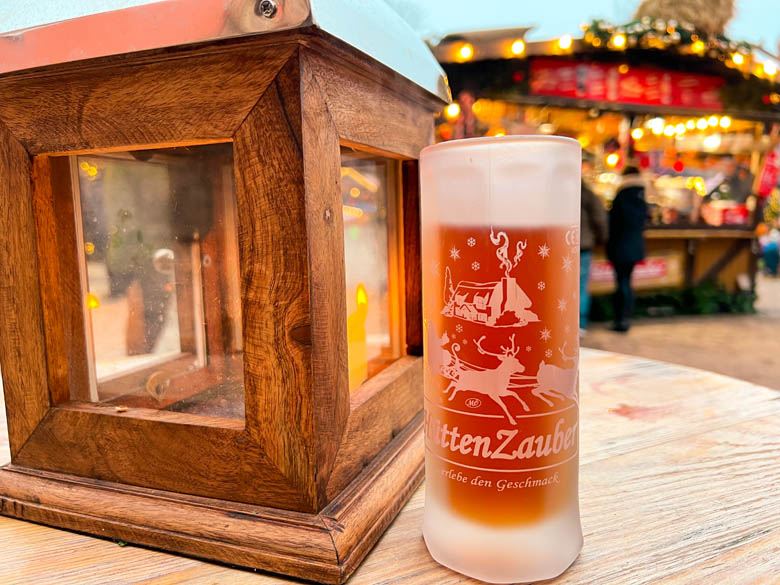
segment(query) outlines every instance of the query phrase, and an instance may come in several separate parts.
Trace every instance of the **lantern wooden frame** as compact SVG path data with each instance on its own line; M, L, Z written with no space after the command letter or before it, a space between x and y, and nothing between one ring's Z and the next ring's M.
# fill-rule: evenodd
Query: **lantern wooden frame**
M253 38L104 58L0 76L0 346L12 463L0 470L0 513L135 543L331 583L342 582L352 572L422 478L422 344L417 167L418 152L432 140L433 112L443 106L439 98L314 27ZM133 408L119 413L113 406L71 401L72 389L86 383L81 300L67 154L215 143L233 141L238 214L244 346L245 421ZM340 145L347 145L401 161L403 264L405 279L406 355L350 394L348 388L344 262L340 182Z

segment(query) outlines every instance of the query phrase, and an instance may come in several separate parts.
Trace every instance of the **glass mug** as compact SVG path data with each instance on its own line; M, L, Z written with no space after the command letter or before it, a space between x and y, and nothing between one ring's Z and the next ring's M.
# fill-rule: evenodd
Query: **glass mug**
M423 532L428 550L436 561L468 576L497 584L545 580L559 575L575 560L583 544L578 501L578 424L580 144L569 138L536 135L458 140L431 146L421 152L421 172L426 470L426 495Z

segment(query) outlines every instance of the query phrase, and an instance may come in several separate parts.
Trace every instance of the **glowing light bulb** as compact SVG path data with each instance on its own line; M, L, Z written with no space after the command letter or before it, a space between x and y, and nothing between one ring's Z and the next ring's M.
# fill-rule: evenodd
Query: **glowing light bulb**
M705 43L700 40L698 40L693 43L692 42L691 48L693 52L698 54L702 54L706 48Z
M100 307L100 302L97 296L92 293L88 293L86 299L86 304L89 309L95 309Z
M691 130L695 129L696 127L696 121L692 119L689 119L685 124L686 129Z
M663 130L663 134L666 136L670 137L674 135L675 133L675 126L670 124L671 125L666 125Z
M725 129L730 127L732 122L731 118L728 116L724 116L720 118L719 123L720 127Z
M652 133L655 135L662 135L664 128L664 119L659 117L650 119L646 123L647 127L651 129Z
M448 119L452 120L456 118L460 115L461 108L457 102L450 103L445 109L445 115Z
M713 115L708 118L708 124L710 127L714 127L718 125L719 121L718 117L715 115Z
M771 62L767 62L762 65L763 72L767 75L771 77L777 74L777 67L772 63Z
M473 46L467 43L463 43L458 50L458 55L461 61L465 61L469 60L473 57L474 51Z
M620 158L618 154L616 153L609 153L605 158L605 162L607 166L611 167L615 167L618 163Z
M696 126L699 130L703 130L707 128L708 126L708 122L706 118L701 118L696 121Z
M685 124L681 123L678 123L675 127L675 133L679 135L681 135L685 133L686 132L686 128Z
M611 41L612 46L618 49L624 48L626 44L626 39L625 35L621 33L617 33L612 36Z
M735 52L732 56L732 61L737 65L741 65L744 63L745 59L744 55L738 52Z
M511 47L511 51L513 55L518 56L524 53L526 46L524 40L518 39L512 43Z
M641 139L644 135L644 131L640 128L635 128L631 131L631 135L633 139L637 140Z
M572 45L573 40L571 35L565 34L558 39L558 47L563 50L568 50Z

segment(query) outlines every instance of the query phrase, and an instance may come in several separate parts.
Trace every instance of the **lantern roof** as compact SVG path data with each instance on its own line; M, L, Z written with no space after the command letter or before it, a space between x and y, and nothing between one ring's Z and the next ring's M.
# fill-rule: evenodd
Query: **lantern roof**
M0 33L0 74L56 64L160 48L315 26L378 61L444 101L451 100L446 76L426 45L414 30L383 0L166 0L110 10L128 3L115 0L101 0L107 10L61 21L63 9L52 4L29 5L31 16L25 29Z

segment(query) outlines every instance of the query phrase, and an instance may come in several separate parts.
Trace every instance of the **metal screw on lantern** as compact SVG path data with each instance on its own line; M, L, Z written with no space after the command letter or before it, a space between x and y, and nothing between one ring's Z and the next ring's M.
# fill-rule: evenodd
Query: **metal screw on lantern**
M274 18L278 10L277 4L275 0L257 0L255 7L255 12L258 16L262 16L266 18Z

